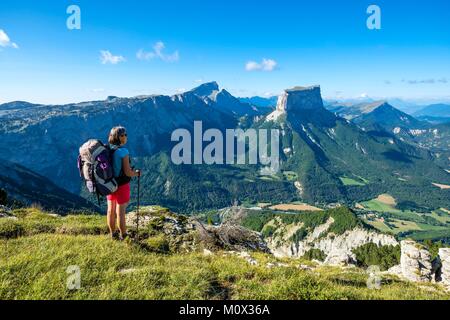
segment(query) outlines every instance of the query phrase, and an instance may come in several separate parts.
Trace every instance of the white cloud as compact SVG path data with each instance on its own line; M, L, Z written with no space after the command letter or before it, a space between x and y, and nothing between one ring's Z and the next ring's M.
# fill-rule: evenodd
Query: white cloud
M406 83L414 85L417 84L433 84L440 83L445 84L449 82L450 81L446 78L434 79L436 78L430 78L428 79L411 80L407 80L403 79L402 82L406 82Z
M11 47L17 49L20 47L15 43L13 41L12 43L9 37L3 29L0 29L0 47Z
M166 54L163 52L165 48L165 44L161 41L158 41L153 47L153 51L149 52L147 52L142 49L139 50L136 55L139 60L144 60L161 59L162 61L169 62L175 62L179 61L179 53L180 52L176 51L171 54Z
M126 59L122 56L113 55L110 51L104 50L100 51L101 54L100 59L102 64L107 64L109 63L115 65L121 62L124 62L125 60Z
M269 72L275 70L277 66L278 65L276 61L272 59L268 59L264 58L261 63L256 62L254 61L250 61L246 63L245 67L246 71L267 71Z
M366 93L363 93L359 95L358 98L367 98L370 96Z

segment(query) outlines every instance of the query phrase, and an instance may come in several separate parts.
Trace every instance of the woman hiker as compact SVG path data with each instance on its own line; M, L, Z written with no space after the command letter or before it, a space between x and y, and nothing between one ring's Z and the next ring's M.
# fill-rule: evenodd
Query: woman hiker
M118 190L112 194L107 196L108 209L107 210L107 221L111 236L114 239L124 240L127 236L125 214L126 216L126 209L130 200L130 182L132 177L140 177L141 173L140 170L133 170L130 165L129 149L124 148L127 142L127 133L124 127L119 126L111 129L108 140L111 149L115 150L113 154L113 169L116 180L119 186ZM116 225L118 219L120 234L117 232Z

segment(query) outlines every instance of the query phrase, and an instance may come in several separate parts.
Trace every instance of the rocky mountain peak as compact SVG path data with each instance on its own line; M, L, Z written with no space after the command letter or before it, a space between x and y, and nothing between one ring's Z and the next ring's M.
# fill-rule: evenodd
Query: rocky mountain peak
M202 84L199 86L191 90L190 92L195 94L201 97L208 97L218 92L219 90L219 86L217 82L215 81L211 82L210 82Z
M277 106L275 111L268 115L266 119L269 121L277 120L281 115L285 114L290 111L313 110L325 110L322 99L320 86L315 86L305 87L297 86L291 89L286 89L278 98Z
M323 109L323 104L320 86L302 87L297 86L291 89L288 89L279 97L277 105L277 111L284 112L292 110L304 110Z
M362 111L362 113L369 113L376 110L390 110L394 109L387 101L381 100L382 101L377 101L363 106Z

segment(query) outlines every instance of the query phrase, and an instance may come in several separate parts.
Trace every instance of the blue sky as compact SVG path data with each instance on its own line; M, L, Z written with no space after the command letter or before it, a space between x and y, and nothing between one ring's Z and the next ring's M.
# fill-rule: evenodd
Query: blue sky
M292 86L320 84L325 97L398 97L412 99L450 99L450 2L446 0L416 1L412 0L278 1L229 0L225 1L169 1L43 0L35 1L1 0L0 6L0 46L0 103L16 100L23 100L40 103L64 103L106 98L107 95L130 96L145 94L170 94L197 86L201 82L214 80L236 96L274 95ZM381 30L370 30L366 27L367 9L372 3L381 7ZM67 7L75 4L81 8L81 30L70 30L66 27ZM110 57L103 64L101 59L102 51Z

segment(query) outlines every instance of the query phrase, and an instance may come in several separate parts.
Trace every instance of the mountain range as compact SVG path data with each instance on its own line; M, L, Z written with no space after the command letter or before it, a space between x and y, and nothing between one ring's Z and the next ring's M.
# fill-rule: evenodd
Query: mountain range
M442 123L428 122L426 118L412 116L397 109L385 101L377 101L375 102L354 104L331 104L327 106L329 110L346 119L350 120L362 128L362 130L383 132L394 135L399 138L421 147L446 152L450 150L448 124ZM425 107L423 114L432 114L431 109L428 113Z
M342 106L324 106L319 87L297 87L287 90L278 98L276 108L236 98L215 82L209 82L187 92L171 96L153 95L129 98L109 97L105 100L63 105L37 105L21 102L0 105L0 130L3 146L0 150L0 157L37 172L65 190L88 198L82 188L76 165L79 145L92 137L105 141L112 126L121 125L127 127L129 139L128 147L133 157L133 164L144 170L142 202L150 204L158 203L183 213L227 206L235 200L252 203L265 201L273 203L300 201L317 204L344 203L366 200L385 192L393 194L400 203L424 207L449 207L448 190L441 189L432 184L450 185L448 159L395 133L397 126L406 130L429 130L425 124L383 102L346 109ZM193 132L194 121L202 121L204 130L214 127L222 131L236 128L279 129L281 133L281 171L268 176L261 174L261 165L212 165L208 166L174 165L170 159L170 152L174 144L170 138L174 129L183 128Z
M450 123L450 105L446 104L432 104L421 109L413 114L417 118L435 124Z

